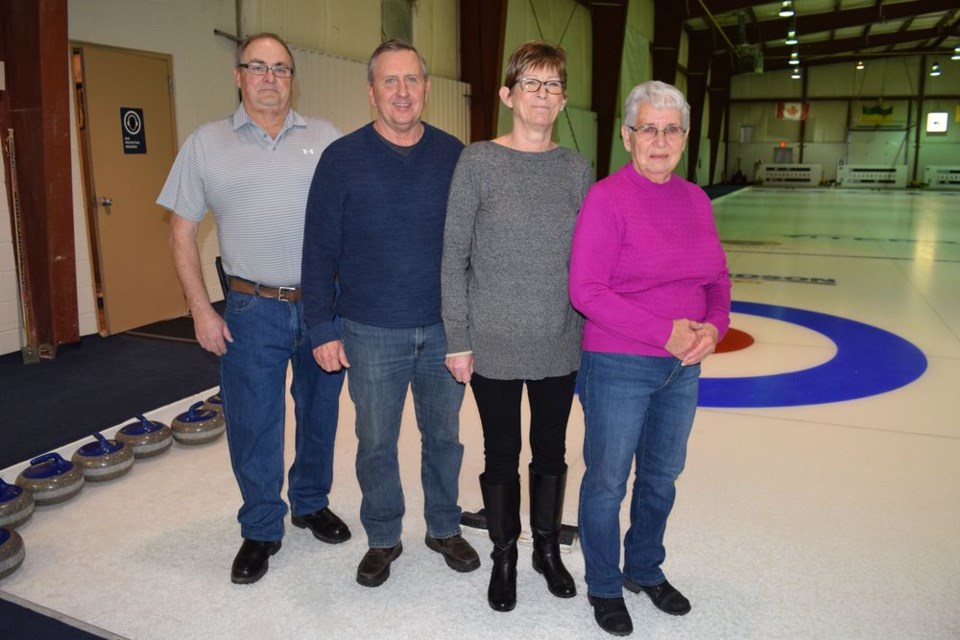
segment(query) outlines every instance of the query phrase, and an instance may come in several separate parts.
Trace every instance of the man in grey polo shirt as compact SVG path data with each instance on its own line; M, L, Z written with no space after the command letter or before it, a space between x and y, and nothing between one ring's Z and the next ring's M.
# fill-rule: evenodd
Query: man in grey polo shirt
M243 542L232 565L231 580L242 585L257 582L267 571L269 558L280 549L287 507L280 494L284 478L285 381L288 362L293 370L292 392L297 426L295 460L290 470L288 495L294 526L310 528L316 538L331 544L350 539L350 529L328 508L342 372L326 373L315 364L303 315L300 284L301 251L307 195L318 160L325 147L341 135L328 121L304 117L291 109L294 60L288 46L274 34L256 34L238 45L234 77L243 101L232 117L200 126L183 145L157 202L172 211L170 241L174 261L194 322L197 340L203 348L220 356L221 387L231 461L243 501L238 513ZM208 209L213 213L229 289L223 317L212 306L203 280L197 239L199 224Z

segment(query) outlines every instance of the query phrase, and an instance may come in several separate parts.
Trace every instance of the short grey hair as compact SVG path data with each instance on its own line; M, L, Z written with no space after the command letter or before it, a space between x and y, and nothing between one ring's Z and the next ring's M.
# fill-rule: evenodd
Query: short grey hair
M659 81L654 80L639 84L633 88L624 103L624 125L634 125L641 104L647 104L657 109L678 109L681 113L681 125L684 130L689 130L690 120L690 106L687 102L682 92L672 85Z
M374 66L377 59L381 54L388 52L392 52L411 51L417 55L420 61L422 69L422 73L425 80L429 77L427 64L424 58L414 46L404 40L395 38L386 40L376 48L368 60L367 69L368 83L372 84L374 77Z
M294 57L290 48L284 40L279 36L273 33L267 32L262 32L249 35L237 44L235 52L235 67L244 62L243 57L248 47L254 42L263 39L270 39L275 41L283 47L290 59L291 66L295 71L295 62Z

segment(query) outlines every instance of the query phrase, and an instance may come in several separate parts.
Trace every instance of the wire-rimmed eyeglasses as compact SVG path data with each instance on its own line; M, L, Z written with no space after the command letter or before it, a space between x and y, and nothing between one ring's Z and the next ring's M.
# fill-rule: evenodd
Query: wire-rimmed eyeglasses
M522 91L531 93L538 92L542 86L546 89L547 93L557 95L564 93L565 84L559 80L548 80L544 81L534 78L529 78L525 77L516 80Z
M248 63L240 63L236 67L245 69L251 74L257 76L265 76L270 70L276 78L291 78L294 74L294 69L285 65L277 64L271 66L264 63L254 62Z
M686 130L676 125L669 125L662 130L652 125L646 125L638 126L626 125L628 129L636 133L641 140L646 141L654 141L662 131L665 140L672 143L680 141L686 133Z

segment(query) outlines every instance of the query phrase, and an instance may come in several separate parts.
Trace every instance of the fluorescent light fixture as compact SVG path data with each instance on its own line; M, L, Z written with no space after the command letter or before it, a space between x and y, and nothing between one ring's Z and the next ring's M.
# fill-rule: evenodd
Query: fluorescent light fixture
M791 17L795 15L795 13L792 0L783 0L782 5L779 11L778 15L781 17Z

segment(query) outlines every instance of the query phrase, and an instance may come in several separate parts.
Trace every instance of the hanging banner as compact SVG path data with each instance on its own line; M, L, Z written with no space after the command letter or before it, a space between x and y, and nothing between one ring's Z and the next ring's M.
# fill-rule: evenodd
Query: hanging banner
M861 115L860 119L862 123L878 124L894 122L894 106L885 107L879 103L874 105L861 107Z
M798 121L807 119L808 115L809 104L797 102L779 102L777 106L777 119L792 120Z

